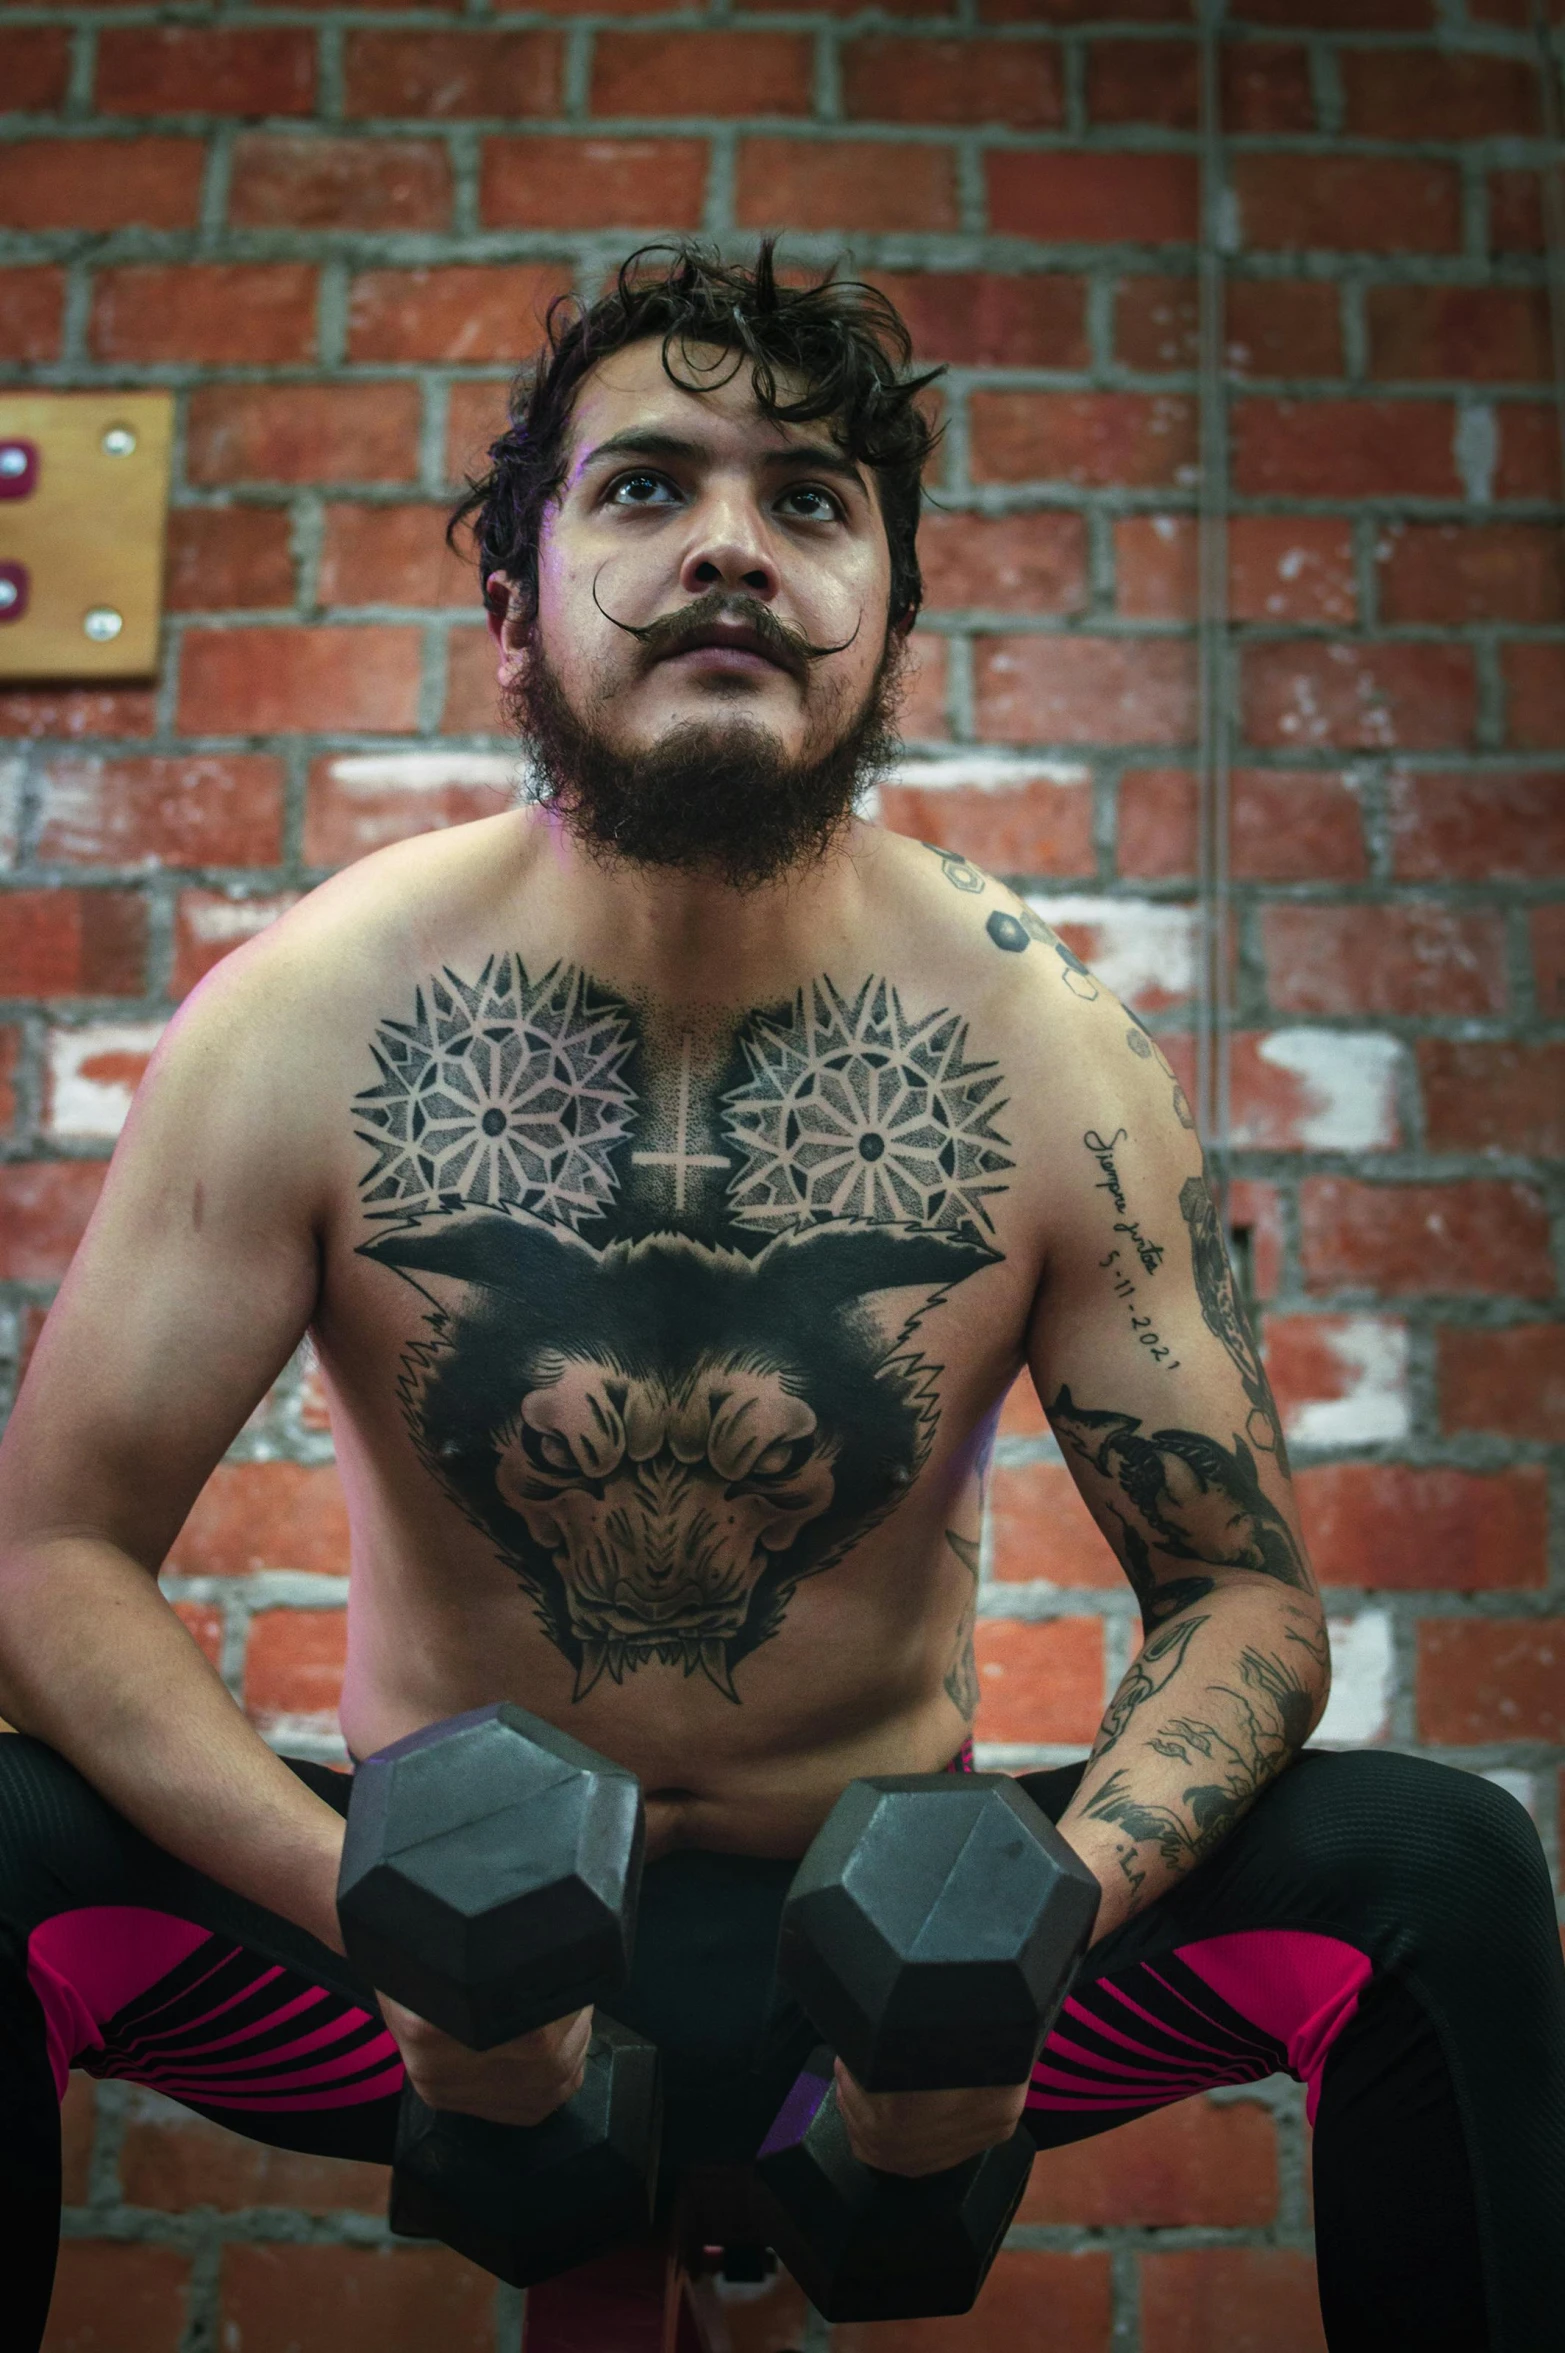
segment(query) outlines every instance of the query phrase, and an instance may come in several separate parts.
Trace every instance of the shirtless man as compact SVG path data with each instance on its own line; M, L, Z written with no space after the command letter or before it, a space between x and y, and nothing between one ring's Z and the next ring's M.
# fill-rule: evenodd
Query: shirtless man
M350 1650L340 1721L355 1758L453 1713L509 1697L637 1772L646 1794L650 1857L636 1977L618 2012L661 2044L679 2146L753 2150L810 2037L771 1987L772 1938L792 1865L852 1777L959 1764L977 1701L972 1642L982 1483L998 1405L1025 1362L1087 1503L1130 1578L1148 1631L1086 1764L1027 1782L1103 1887L1094 1946L1029 2086L873 2098L844 2083L849 2132L864 2159L909 2175L941 2168L1028 2122L1048 2147L1201 2089L1290 2068L1312 2087L1323 2300L1331 2348L1542 2348L1557 2317L1547 2254L1565 2136L1565 2005L1547 1874L1522 1809L1479 1779L1391 1754L1299 1756L1328 1688L1325 1625L1298 1531L1280 1422L1233 1282L1186 1101L1153 1041L1021 902L959 858L855 821L854 793L885 758L898 664L920 600L914 536L928 433L896 316L861 288L793 289L686 249L555 328L471 505L501 682L531 750L527 805L363 860L218 968L169 1028L28 1378L0 1462L0 1711L29 1738L0 1742L0 2154L20 2255L6 2294L31 2346L46 2310L58 2188L55 2104L70 2063L153 2082L236 2128L294 2146L386 2158L405 2072L433 2104L521 2124L548 2114L579 2080L586 2014L475 2056L359 1981L342 1956L334 1906L345 1779L271 1753L158 1593L157 1570L212 1467L308 1330L325 1376L352 1531ZM229 1996L240 2031L215 2050L199 2022ZM275 2023L305 1993L309 2033Z

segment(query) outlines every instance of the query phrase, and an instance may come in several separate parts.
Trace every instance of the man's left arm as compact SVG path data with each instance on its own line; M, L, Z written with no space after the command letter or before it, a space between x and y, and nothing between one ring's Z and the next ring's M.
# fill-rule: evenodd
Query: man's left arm
M1253 1801L1288 1766L1320 1718L1330 1683L1325 1620L1298 1526L1284 1435L1228 1252L1182 1091L1145 1033L1123 1029L1130 1052L1106 1057L1100 1089L1085 1081L1089 1117L1065 1154L1028 1353L1038 1394L1081 1493L1124 1568L1140 1605L1145 1639L1109 1704L1080 1789L1058 1825L1105 1890L1094 1936L1099 1939L1157 1899L1219 1844Z

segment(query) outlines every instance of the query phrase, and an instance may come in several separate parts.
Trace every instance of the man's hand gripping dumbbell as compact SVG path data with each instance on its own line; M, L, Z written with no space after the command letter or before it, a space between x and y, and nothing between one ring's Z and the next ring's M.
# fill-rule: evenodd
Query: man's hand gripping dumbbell
M389 2205L393 2230L441 2239L515 2286L564 2270L647 2227L655 2188L659 2114L655 2050L591 2007L623 1986L629 1971L642 1859L644 1811L636 1777L515 1706L498 1705L431 1726L370 1756L355 1774L338 1888L338 1913L347 1955L375 1984L408 2070Z

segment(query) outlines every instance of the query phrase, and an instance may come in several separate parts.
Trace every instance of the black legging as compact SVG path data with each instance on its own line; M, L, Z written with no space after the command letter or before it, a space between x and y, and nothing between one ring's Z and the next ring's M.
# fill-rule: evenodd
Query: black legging
M1320 2297L1331 2353L1550 2353L1564 2338L1558 2273L1565 2226L1565 1978L1548 1876L1533 1825L1512 1799L1477 1777L1393 1753L1305 1754L1189 1879L1091 1952L1036 2069L1027 2117L1041 2147L1063 2145L1208 2087L1292 2071L1311 2087ZM51 2294L60 2192L58 2105L70 2066L151 2085L249 2137L307 2151L389 2161L402 2073L370 1988L338 1955L151 1846L44 1744L0 1738L0 2191L13 2227L3 2296L16 2353L39 2344ZM756 2148L813 2039L772 1981L777 1923L793 1864L686 1852L646 1872L633 1981L614 2010L661 2045L667 2093L665 2163L741 2161ZM1024 1787L1057 1819L1079 1778L1080 1767L1025 1778ZM345 1811L347 1777L297 1762L300 1778Z

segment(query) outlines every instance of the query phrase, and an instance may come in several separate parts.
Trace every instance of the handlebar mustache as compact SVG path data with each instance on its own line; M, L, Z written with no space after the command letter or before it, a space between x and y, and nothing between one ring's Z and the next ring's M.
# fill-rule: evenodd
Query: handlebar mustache
M849 638L836 645L815 645L804 633L779 620L767 607L752 597L717 589L644 625L629 624L608 611L598 596L596 576L591 587L592 600L606 621L641 643L648 665L692 649L705 631L718 621L739 624L752 632L764 654L798 677L809 665L845 651L855 642L862 626L862 614Z

